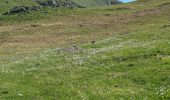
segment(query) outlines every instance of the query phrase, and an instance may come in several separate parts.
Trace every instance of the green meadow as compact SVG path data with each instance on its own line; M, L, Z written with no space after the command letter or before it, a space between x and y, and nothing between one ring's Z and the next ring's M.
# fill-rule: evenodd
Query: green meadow
M92 8L91 7L70 9L64 8L44 8L37 12L3 15L0 16L0 100L169 100L170 98L170 12L170 4L169 0L140 0L135 2L124 4L117 4L109 7L105 6ZM74 0L86 6L88 4L80 0ZM1 13L10 9L6 6L6 8L0 9ZM28 4L28 0L21 1ZM103 5L102 2L98 1L99 5ZM94 5L91 2L89 6ZM35 3L30 2L31 5Z

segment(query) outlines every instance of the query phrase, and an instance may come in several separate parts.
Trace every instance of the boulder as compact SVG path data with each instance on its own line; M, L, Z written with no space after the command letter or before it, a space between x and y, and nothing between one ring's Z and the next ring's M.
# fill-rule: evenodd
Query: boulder
M17 6L19 7L15 7L11 9L10 8L10 13L17 13L24 12L28 12L30 10L26 7L22 6Z
M36 0L37 3L42 6L46 6L47 8L47 6L52 7L59 7L60 5L58 0L50 0L46 1Z
M48 0L50 1L47 1L48 6L57 7L59 6L59 3L57 1L53 0Z
M6 15L16 13L27 12L36 11L40 9L42 7L38 6L30 6L32 7L24 6L19 6L15 7L14 6L11 10L10 8L10 11L3 14Z
M34 6L30 7L30 10L33 11L37 11L41 9L41 7L39 6Z
M64 5L65 7L70 8L86 8L73 2L69 2L71 3L66 3L66 5Z

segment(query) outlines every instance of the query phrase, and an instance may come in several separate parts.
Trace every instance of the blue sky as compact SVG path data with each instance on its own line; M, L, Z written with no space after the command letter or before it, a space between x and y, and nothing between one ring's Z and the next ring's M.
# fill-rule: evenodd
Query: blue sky
M126 3L128 2L135 1L133 0L118 0Z

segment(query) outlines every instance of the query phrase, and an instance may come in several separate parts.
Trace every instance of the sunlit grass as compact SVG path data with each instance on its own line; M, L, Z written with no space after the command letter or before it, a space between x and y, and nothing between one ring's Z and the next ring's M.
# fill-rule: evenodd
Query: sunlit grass
M139 8L133 4L126 4L126 5L135 7L132 11L111 10L116 8L116 7L98 9L79 9L69 10L61 9L59 14L55 14L56 10L49 10L52 12L45 15L41 12L37 13L18 15L11 15L7 17L1 22L0 31L0 58L0 99L8 100L25 100L36 99L40 100L55 99L74 99L72 100L81 99L85 100L90 99L94 99L98 100L103 99L109 100L116 99L132 99L139 100L143 99L150 100L166 100L170 99L170 43L169 12L168 14L169 7L161 9L161 13L156 6L156 1L151 8L147 8L148 6L144 9L152 9L155 7L157 12L152 11L143 15L143 12L136 16L133 13L144 8ZM22 21L30 17L30 19L25 22ZM16 23L15 18L20 21ZM162 2L157 2L158 6ZM95 44L91 42L95 40ZM17 18L22 15L22 18Z

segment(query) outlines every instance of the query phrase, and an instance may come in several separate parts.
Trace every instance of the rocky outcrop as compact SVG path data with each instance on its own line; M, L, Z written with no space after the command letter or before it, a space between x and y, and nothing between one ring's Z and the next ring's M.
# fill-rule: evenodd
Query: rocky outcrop
M118 4L121 3L120 1L116 0L102 0L108 5Z
M53 0L49 0L45 1L40 0L36 0L37 3L42 6L49 7L60 7L73 8L84 8L84 7L73 2L69 1Z
M40 0L36 0L37 3L42 6L46 6L55 7L59 7L60 3L60 2L53 0L44 1Z
M9 10L8 12L4 13L4 15L12 14L15 13L30 12L39 10L41 7L58 7L73 8L86 8L84 7L85 5L78 4L78 2L74 2L71 0L33 0L33 2L36 2L38 6L16 6ZM101 0L103 3L104 6L106 4L109 5L120 3L118 0Z
M4 15L6 15L16 13L27 12L36 11L40 9L42 7L38 6L30 6L32 7L24 6L15 6L17 7L13 7L12 10L11 8L9 12L4 13Z

